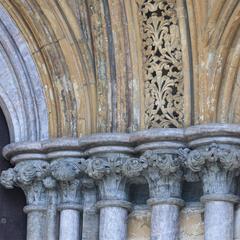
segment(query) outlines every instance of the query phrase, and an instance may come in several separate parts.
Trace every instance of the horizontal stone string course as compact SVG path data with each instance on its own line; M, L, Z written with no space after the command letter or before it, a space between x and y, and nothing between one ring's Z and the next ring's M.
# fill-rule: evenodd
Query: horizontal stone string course
M197 179L203 182L204 196L200 199L205 205L205 240L211 240L219 239L228 240L233 240L233 225L234 205L239 202L236 192L236 178L239 174L240 164L240 128L236 125L211 125L197 126L186 129L157 129L127 134L102 134L94 135L80 139L58 139L50 141L12 144L4 148L4 156L16 166L2 172L0 178L1 184L7 188L21 187L26 195L27 205L24 210L28 215L27 240L43 239L50 240L79 240L81 231L84 240L122 240L127 239L127 216L132 207L128 194L128 184L143 178L148 182L150 198L147 202L152 209L151 224L151 240L177 240L179 236L179 213L184 204L182 197L182 180L192 181ZM79 222L83 211L83 225Z

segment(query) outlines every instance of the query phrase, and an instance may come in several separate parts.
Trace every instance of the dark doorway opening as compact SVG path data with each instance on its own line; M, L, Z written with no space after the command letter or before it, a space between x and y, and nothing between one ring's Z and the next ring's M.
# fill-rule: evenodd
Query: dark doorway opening
M0 240L26 240L26 216L23 212L23 208L25 205L25 198L24 194L22 190L18 188L12 190L8 190L0 186ZM3 147L10 143L9 133L7 124L3 113L0 108L0 172L11 167L10 163L4 159L2 155L2 151Z

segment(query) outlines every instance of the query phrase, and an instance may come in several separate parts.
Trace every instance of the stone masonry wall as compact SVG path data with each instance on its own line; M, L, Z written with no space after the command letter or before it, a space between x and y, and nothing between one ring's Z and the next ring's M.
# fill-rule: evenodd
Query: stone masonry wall
M203 240L204 238L203 233L204 235L203 213L203 209L199 207L186 207L181 211L180 226L180 240ZM149 210L134 210L129 216L129 223L128 240L150 240L150 223L151 215Z

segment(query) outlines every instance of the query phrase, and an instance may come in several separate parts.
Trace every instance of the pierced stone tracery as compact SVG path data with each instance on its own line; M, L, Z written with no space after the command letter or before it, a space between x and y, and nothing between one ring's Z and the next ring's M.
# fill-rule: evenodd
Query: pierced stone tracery
M182 127L183 121L183 84L182 61L182 56L178 22L175 7L175 0L144 0L142 4L139 7L141 15L142 34L143 42L143 52L145 64L145 125L147 128L162 127Z

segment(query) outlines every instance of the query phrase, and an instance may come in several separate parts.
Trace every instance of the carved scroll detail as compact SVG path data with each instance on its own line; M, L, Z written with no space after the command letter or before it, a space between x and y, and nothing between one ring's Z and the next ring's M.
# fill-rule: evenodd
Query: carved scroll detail
M147 128L162 127L182 127L183 121L183 83L182 60L180 37L177 16L175 8L175 0L144 0L139 6L141 17L143 44L143 50L145 65L145 125Z

